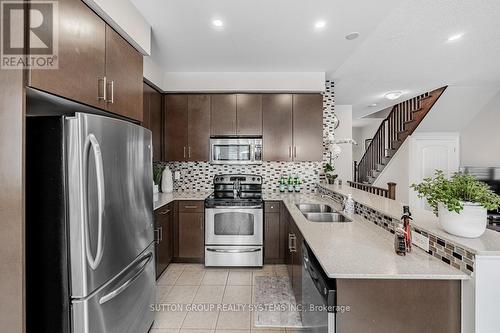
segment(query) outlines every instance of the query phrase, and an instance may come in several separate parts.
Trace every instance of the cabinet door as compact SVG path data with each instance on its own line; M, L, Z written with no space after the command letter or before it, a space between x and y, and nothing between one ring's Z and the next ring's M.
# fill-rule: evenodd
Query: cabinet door
M162 141L162 129L163 125L162 112L162 94L144 82L143 89L143 126L151 130L152 132L153 154L153 161L161 161L163 152Z
M193 213L179 212L179 258L203 259L204 254L203 219L203 213Z
M106 24L80 0L59 1L59 24L57 25L59 30L58 69L54 70L31 70L30 86L61 96L96 107L105 108L105 102L98 99L98 94L103 94L103 81L98 81L105 76L105 38ZM72 24L64 24L68 21Z
M236 94L215 94L211 96L211 136L226 135L236 135Z
M322 95L318 94L293 94L293 157L294 161L321 161L323 157L323 108Z
M172 223L173 211L171 205L167 205L160 208L155 211L155 222L157 242L156 247L156 271L157 277L161 274L170 263L172 259L173 252L172 231Z
M106 67L107 89L107 110L120 115L142 122L143 114L142 110L143 102L143 56L110 27L106 26Z
M293 246L294 248L293 256L292 273L292 288L294 292L295 298L297 304L302 304L302 266L303 262L302 251L302 244L303 240L302 236L300 232L292 220L293 232L295 237Z
M187 95L180 95L170 94L165 96L164 138L164 146L165 152L164 156L167 161L184 161L187 157L187 152L186 152L188 143L187 132L188 123L187 100Z
M292 94L264 94L262 98L263 133L263 157L265 161L292 161Z
M262 94L238 94L236 98L237 102L237 135L253 135L258 136L262 135Z
M209 157L210 122L210 95L188 95L188 160L193 161L208 161Z
M292 222L290 214L286 211L285 218L285 232L286 236L285 243L285 262L290 280L293 284L293 254L291 246L292 244L292 239L293 233L291 225Z
M273 263L280 258L279 239L279 225L280 217L279 213L265 213L265 228L264 251L265 254L264 259L269 263Z

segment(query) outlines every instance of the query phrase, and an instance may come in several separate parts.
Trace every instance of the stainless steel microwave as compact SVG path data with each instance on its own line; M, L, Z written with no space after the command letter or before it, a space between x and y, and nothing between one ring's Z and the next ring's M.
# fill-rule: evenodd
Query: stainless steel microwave
M246 138L233 138L215 137L210 139L210 162L213 164L262 164L262 138L258 137Z

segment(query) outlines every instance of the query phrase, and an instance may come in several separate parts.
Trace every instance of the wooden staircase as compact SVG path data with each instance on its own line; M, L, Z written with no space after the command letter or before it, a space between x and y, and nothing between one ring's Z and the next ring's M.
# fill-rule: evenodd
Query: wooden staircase
M410 136L419 125L448 86L445 86L438 89L431 91L394 105L389 115L382 122L362 158L359 163L354 162L354 178L355 182L367 184L373 184L385 167L401 146L408 136Z

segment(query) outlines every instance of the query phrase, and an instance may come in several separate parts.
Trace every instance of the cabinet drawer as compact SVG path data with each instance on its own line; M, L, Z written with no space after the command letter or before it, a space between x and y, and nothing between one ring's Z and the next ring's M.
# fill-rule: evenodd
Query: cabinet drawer
M154 211L155 217L161 217L165 215L167 215L171 212L171 208L168 204L163 206L159 208L158 208Z
M186 201L182 200L178 202L179 208L179 212L183 213L188 212L204 212L204 201Z
M276 201L268 201L270 202L265 202L265 204L264 208L266 213L279 213L280 211L280 202Z

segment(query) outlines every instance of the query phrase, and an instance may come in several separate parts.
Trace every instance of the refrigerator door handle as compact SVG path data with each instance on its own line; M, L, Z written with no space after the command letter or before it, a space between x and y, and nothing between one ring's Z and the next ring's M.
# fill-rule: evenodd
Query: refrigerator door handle
M86 203L85 208L85 220L86 234L85 238L86 242L86 256L90 266L94 271L99 265L103 256L103 217L105 202L105 193L104 176L102 156L100 147L97 139L94 134L90 133L87 137L85 144L84 155L84 168L83 172L87 175L88 167L88 158L89 150L92 149L94 155L96 174L97 186L98 196L97 194L98 202L98 235L96 255L95 258L92 254L92 251L90 245L90 231L88 217L88 208ZM87 198L86 184L84 186L85 192L83 197ZM86 198L84 202L88 202Z
M152 259L154 253L150 252L143 257L137 262L138 264L142 263L133 275L132 277L115 289L99 299L99 304L103 304L111 300L127 289L135 280L139 278L141 274Z

